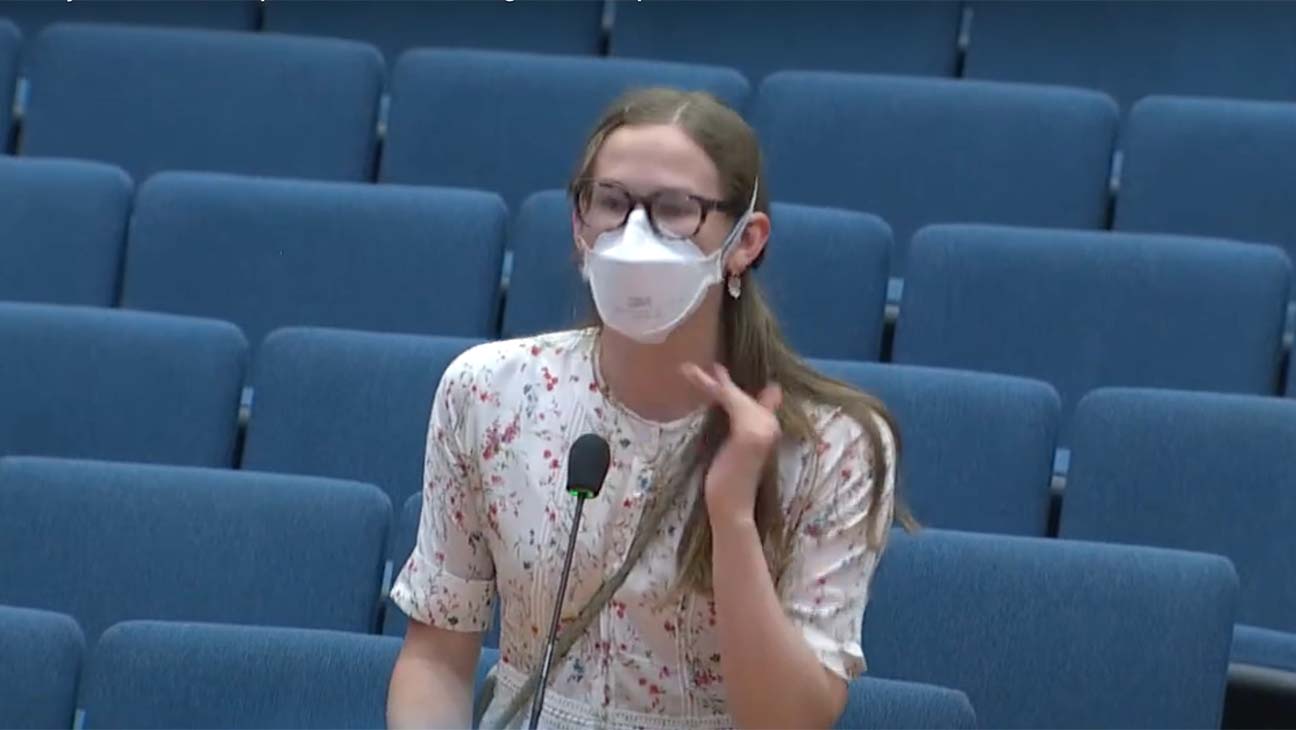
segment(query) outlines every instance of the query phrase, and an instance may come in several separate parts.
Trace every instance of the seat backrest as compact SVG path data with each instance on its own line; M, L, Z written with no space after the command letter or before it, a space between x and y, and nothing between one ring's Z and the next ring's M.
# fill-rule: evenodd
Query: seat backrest
M259 728L371 728L384 727L387 689L401 642L391 638L345 632L275 627L133 621L114 625L105 631L90 655L77 701L85 728L223 728L252 730Z
M224 322L105 309L30 304L2 303L0 313L0 455L24 454L221 467L232 467L238 426L238 406L247 360L247 342L234 326Z
M1251 102L1187 98L1151 97L1136 104L1130 114L1115 219L1117 229L1213 236L1279 245L1296 257L1296 166L1296 103Z
M384 61L373 47L349 41L215 31L60 23L51 26L32 39L28 67L30 91L19 152L24 155L86 158L115 163L141 182L153 172L171 169L204 170L263 175L361 181L371 180Z
M1235 565L1240 576L1239 621L1296 632L1296 535L1291 528L1296 519L1296 404L1291 399L1167 391L1112 389L1095 391L1082 400L1075 414L1071 459L1059 531L1066 538L1152 545L1226 555Z
M912 366L819 360L810 363L821 372L844 381L880 399L897 423L901 444L900 493L921 524L940 528L1038 536L1047 536L1053 463L1061 408L1058 393L1046 383L1016 377Z
M755 274L792 346L806 355L861 360L877 360L881 351L891 237L888 225L874 216L850 211L777 203L771 207L772 231L764 260ZM587 283L580 276L578 255L573 247L570 203L562 191L544 191L528 198L513 223L509 244L513 260L503 322L503 334L508 337L586 325L593 311Z
M869 676L862 676L850 682L846 707L834 726L838 730L865 730L882 727L908 730L947 729L948 730L977 728L975 712L966 694L961 691L920 683L881 679Z
M257 353L252 380L255 396L242 458L243 469L304 474L362 481L380 486L396 506L421 490L428 424L433 398L446 365L478 340L364 333L322 329L297 328L275 331Z
M497 195L476 191L248 178L195 173L169 173L152 178L140 188L128 246L122 306L222 318L240 325L255 349L272 329L287 326L308 325L380 331L484 337L495 333L507 211Z
M1238 581L1230 562L1219 556L1126 546L927 530L912 536L896 531L880 563L865 616L863 646L872 676L930 683L964 691L976 709L978 724L985 727L1175 727L1216 728L1221 718Z
M0 240L0 300L30 301L110 307L116 304L121 263L132 202L133 183L123 170L105 164L66 160L40 160L0 156Z
M7 151L12 126L13 98L18 73L19 59L22 37L17 27L0 13L0 152Z
M892 270L902 273L910 236L921 226L930 223L987 223L1097 229L1106 226L1108 176L1118 113L1111 99L1093 91L959 80L924 79L817 72L779 72L768 77L760 86L751 115L765 149L770 193L779 200L860 210L879 215L891 225L897 244Z
M1283 99L1296 99L1296 43L1296 5L1288 2L1129 2L1125 0L1048 2L998 1L971 3L972 25L964 72L967 77L1080 86L1104 90L1126 107L1148 94L1174 94Z
M392 98L379 179L386 182L444 185L497 191L514 210L532 192L565 187L579 160L585 138L607 106L626 89L648 85L665 85L710 92L739 108L748 96L749 86L741 75L731 69L664 62L466 50L421 49L403 54L392 74Z
M566 0L557 3L529 1L502 3L473 0L439 0L435 2L382 2L377 6L370 0L324 2L277 2L264 4L264 30L271 32L342 37L368 42L381 49L391 66L405 50L422 47L456 47L597 56L601 47L603 4L600 0Z
M735 67L755 82L775 70L792 69L953 76L955 72L961 11L959 2L891 2L845 3L832 0L763 0L736 11L731 3L714 0L695 0L684 3L618 2L610 39L611 55L670 59Z
M258 2L254 0L186 0L182 2L157 2L150 0L115 0L111 2L67 2L63 0L0 0L0 17L8 18L22 28L27 35L34 36L47 25L58 22L76 22L185 27L248 31L257 30Z
M7 728L64 728L72 726L75 695L85 643L81 630L74 619L64 614L0 605L0 686L4 686L4 700L0 704L0 726Z
M373 485L317 478L209 469L17 457L0 460L0 603L62 611L77 618L91 642L115 622L132 619L184 620L291 626L365 632L374 629L391 509L388 498Z
M1076 402L1089 390L1112 385L1267 394L1275 393L1291 265L1281 250L1270 246L1242 246L1226 241L1163 235L1023 229L987 226L938 226L922 230L915 239L896 334L894 357L897 362L1015 374L1042 380L1057 388L1063 400L1063 431Z

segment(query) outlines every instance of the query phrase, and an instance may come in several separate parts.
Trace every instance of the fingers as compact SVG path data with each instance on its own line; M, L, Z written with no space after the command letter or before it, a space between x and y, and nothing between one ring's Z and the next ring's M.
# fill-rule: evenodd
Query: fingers
M681 369L686 379L712 400L733 415L741 409L753 405L758 405L771 412L776 411L782 402L782 390L777 384L768 384L754 400L734 383L727 369L718 363L714 365L713 373L709 373L693 363L687 363Z
M757 402L768 411L776 412L781 405L783 396L781 388L777 383L771 383L764 388L757 398Z

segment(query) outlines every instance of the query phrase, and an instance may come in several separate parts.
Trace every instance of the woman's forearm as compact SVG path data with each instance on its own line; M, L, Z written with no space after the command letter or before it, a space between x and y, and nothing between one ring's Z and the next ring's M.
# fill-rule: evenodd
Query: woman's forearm
M825 668L785 615L767 567L754 520L712 520L713 544L713 582L722 670L729 710L739 727L832 727L845 703L846 689L845 682Z
M472 714L473 681L480 644L480 634L458 633L432 628L410 620L406 640L394 666L387 697L387 720L389 728L465 728L471 726Z

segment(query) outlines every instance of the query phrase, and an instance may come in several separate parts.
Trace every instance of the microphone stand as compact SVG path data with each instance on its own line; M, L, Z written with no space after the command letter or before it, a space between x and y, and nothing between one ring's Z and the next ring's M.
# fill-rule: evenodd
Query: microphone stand
M587 495L583 490L571 490L577 497L577 502L562 570L541 668L541 672L530 716L529 730L537 730L547 689L549 673L551 668L556 638L577 539L578 531Z

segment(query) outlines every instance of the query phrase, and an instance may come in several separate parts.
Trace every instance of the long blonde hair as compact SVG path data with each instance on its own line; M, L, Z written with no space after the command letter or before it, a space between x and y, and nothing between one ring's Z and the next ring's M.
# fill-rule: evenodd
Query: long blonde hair
M870 445L874 479L869 508L875 516L884 509L884 500L894 498L894 517L909 530L918 526L897 495L885 494L882 481L896 465L889 463L882 423L894 438L896 460L900 452L900 436L892 418L880 400L811 369L789 346L750 271L742 273L742 295L738 299L722 298L720 357L737 385L753 396L772 381L783 387L783 402L777 414L784 437L802 444L819 441L810 406L834 406L858 423ZM761 176L761 157L755 133L739 115L709 94L651 87L627 93L611 105L588 139L574 181L588 178L604 141L617 129L631 125L670 124L680 128L705 151L718 170L725 202L745 209ZM713 407L674 471L667 471L649 493L654 495L642 516L625 561L600 587L560 635L555 646L555 662L562 659L610 600L656 535L662 520L683 495L691 478L706 471L730 428L725 411ZM775 454L765 466L756 496L755 520L772 578L778 583L790 559L792 537L785 522ZM695 499L676 552L676 590L708 594L712 591L711 557L712 535L704 499ZM505 712L505 724L527 702L538 683L538 666ZM756 210L769 214L768 187L763 181L756 191ZM885 540L885 530L870 530L870 540Z

